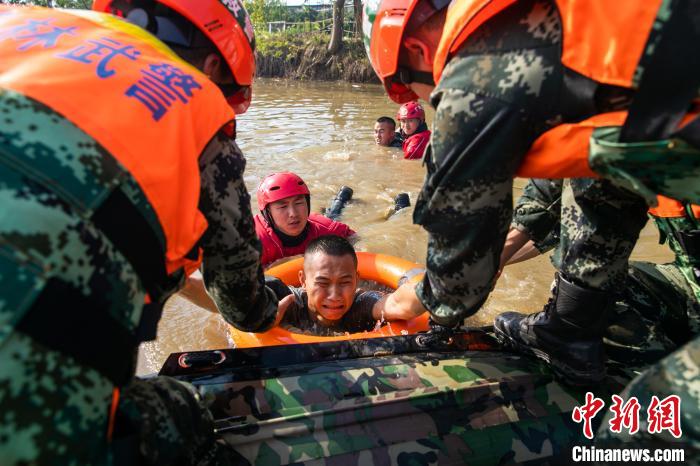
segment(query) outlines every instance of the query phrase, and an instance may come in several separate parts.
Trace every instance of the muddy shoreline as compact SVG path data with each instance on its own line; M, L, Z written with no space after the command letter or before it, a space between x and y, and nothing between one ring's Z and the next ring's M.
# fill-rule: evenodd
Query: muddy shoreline
M264 37L259 40L256 55L257 76L262 77L295 79L301 80L342 81L357 83L379 83L367 58L363 44L360 39L345 39L343 46L337 54L333 55L327 51L327 44L328 36L319 34L308 34L306 35L285 35Z

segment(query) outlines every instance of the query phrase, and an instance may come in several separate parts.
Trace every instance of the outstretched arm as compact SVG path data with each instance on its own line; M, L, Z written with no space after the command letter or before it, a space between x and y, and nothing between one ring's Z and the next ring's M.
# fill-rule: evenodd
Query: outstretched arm
M208 293L227 322L242 330L249 331L263 331L271 327L277 315L278 301L273 291L265 286L262 267L260 261L260 244L255 233L248 192L243 180L245 158L234 141L219 133L212 140L200 158L201 184L200 209L210 224L202 240L203 257L202 276Z
M415 283L405 283L392 293L385 296L375 303L373 310L373 318L377 320L383 319L387 321L400 320L410 320L428 311L417 298L415 290Z

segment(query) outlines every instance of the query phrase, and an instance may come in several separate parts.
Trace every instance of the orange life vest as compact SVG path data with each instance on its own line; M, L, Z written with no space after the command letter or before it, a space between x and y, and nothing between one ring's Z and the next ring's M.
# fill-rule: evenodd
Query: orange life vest
M565 66L600 83L631 88L639 62L662 1L658 0L641 1L635 0L600 1L576 0L555 0L562 20L563 37L562 61ZM588 165L588 141L594 129L599 127L623 125L627 112L613 112L597 115L578 123L560 125L546 132L537 139L524 159L517 175L525 177L550 178L575 177L597 177ZM442 36L435 58L433 71L435 82L439 82L444 68L451 57L478 27L515 2L515 0L453 0L448 9Z
M679 218L686 217L691 213L695 219L700 219L700 206L693 204L685 204L679 201L661 195L657 195L658 206L649 209L649 213L655 217L664 218Z
M166 269L169 274L181 268L192 270L199 262L185 259L208 226L198 207L200 184L198 157L217 131L235 117L219 89L201 73L179 58L168 48L149 33L120 19L102 13L0 5L0 87L8 88L41 102L68 119L102 145L137 181L155 212L166 239Z

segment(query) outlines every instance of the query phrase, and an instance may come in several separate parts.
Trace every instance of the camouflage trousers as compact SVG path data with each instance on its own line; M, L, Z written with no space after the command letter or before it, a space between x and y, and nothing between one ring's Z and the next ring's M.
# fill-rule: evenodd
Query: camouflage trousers
M624 380L633 379L638 372L645 371L631 382L621 395L626 402L634 395L641 404L640 413L640 431L634 435L616 434L609 430L610 412L604 418L596 436L595 447L658 448L685 448L685 462L693 464L700 460L700 383L697 378L700 373L700 306L696 291L697 284L689 282L688 276L677 263L659 264L644 262L630 262L625 284L618 292L615 305L608 317L608 324L603 337L609 367ZM563 255L560 249L568 244L559 240L565 235L566 216L575 211L561 209L573 195L576 185L558 180L531 180L525 188L515 207L514 226L527 232L541 253L558 247L552 258L555 266L559 265ZM673 393L681 398L681 427L684 434L679 440L667 433L648 435L649 422L646 413L653 395L663 399ZM597 181L590 180L586 185L593 190L588 197L595 197Z
M100 372L71 356L55 350L17 329L11 329L0 338L0 460L3 466L26 464L86 465L99 464L207 465L232 464L235 453L215 440L212 419L191 386L163 376L147 380L134 379L122 389L112 444L107 440L110 405L112 401L113 383ZM6 323L18 318L18 310L28 296L19 296L18 291L26 291L20 284L27 274L20 266L11 268L6 247L0 255L0 283L3 294L0 309ZM114 328L98 328L72 320L71 302L56 302L51 311L65 314L66 320L86 337L75 342L85 352L111 351L109 349L90 346ZM82 273L98 264L108 271L112 264L85 256ZM0 229L0 241L6 246L8 238L7 229ZM100 288L109 296L119 296L119 289ZM60 336L63 329L52 326L49 330ZM121 354L121 358L132 359L132 354ZM115 287L123 289L123 283L115 281ZM92 312L108 312L104 309L94 308ZM95 267L88 276L100 269Z
M692 284L677 264L656 264L645 262L632 262L627 265L627 256L633 243L633 235L622 247L609 242L611 254L615 256L614 251L624 251L616 260L616 304L609 316L604 338L607 354L611 364L616 365L633 375L647 365L658 361L700 333L700 307ZM586 216L580 214L581 204L592 203L603 205L611 201L604 198L608 182L598 180L530 180L514 208L513 226L526 232L541 253L555 249L552 259L554 267L564 269L562 265L572 252L562 250L572 246L571 237L580 234L577 227ZM622 222L629 221L623 209L619 214ZM579 247L578 251L590 256L591 252ZM610 269L600 269L601 273L609 273ZM577 199L585 199L585 202L573 202ZM601 246L602 242L593 243Z

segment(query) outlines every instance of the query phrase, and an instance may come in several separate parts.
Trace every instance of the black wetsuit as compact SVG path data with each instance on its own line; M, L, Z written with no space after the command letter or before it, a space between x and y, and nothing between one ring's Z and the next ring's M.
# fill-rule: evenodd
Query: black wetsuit
M402 148L403 146L404 139L400 132L395 132L394 135L394 139L390 142L391 143L387 146L397 148Z

